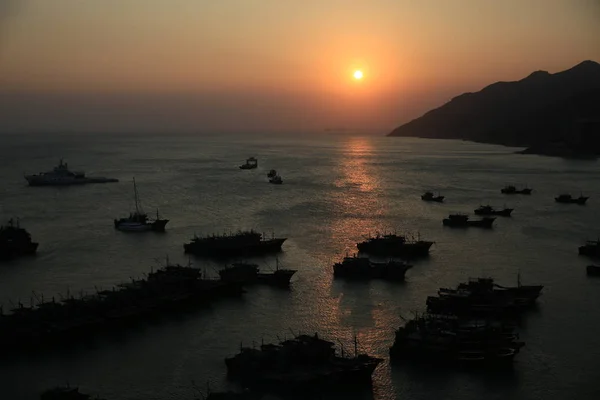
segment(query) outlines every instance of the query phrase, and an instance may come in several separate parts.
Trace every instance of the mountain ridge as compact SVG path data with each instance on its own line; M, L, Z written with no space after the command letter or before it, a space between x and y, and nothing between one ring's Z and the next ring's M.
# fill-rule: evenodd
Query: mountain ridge
M428 111L421 116L394 129L388 136L411 136L442 139L459 139L513 146L541 146L545 143L561 140L565 143L571 143L568 137L573 135L574 126L581 120L600 119L600 64L594 61L586 60L569 69L552 74L546 71L538 70L517 81L501 81L493 83L476 92L468 92L458 95L440 107ZM592 127L592 136L600 137L600 133L597 128ZM600 146L594 139L594 152L600 153Z

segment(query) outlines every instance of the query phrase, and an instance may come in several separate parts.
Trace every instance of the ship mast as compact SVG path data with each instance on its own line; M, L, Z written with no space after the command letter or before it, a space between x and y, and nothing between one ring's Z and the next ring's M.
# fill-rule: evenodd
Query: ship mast
M141 205L139 204L139 200L135 178L133 178L134 193L134 197L136 212L136 214L140 214L140 209L141 211L142 214L143 212L143 210L141 210Z

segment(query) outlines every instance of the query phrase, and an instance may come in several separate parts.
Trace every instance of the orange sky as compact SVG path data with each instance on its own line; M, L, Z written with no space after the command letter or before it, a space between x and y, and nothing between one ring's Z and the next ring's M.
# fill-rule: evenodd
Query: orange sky
M459 0L446 1L382 0L359 1L341 0L308 0L301 2L274 0L1 0L0 5L0 107L0 117L6 121L0 129L89 129L100 126L104 129L249 130L319 130L342 127L383 133L464 91L475 91L496 80L517 80L540 68L556 73L589 58L600 62L600 2L596 0ZM365 77L359 83L351 78L355 68L363 70Z

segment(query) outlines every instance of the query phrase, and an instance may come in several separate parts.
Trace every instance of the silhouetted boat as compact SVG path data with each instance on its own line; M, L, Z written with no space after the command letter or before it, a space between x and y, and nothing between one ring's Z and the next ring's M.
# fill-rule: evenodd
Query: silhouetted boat
M19 221L15 224L11 218L6 226L0 226L0 261L7 260L20 256L33 255L36 253L38 247L38 243L32 241L31 236L25 229L20 227Z
M283 182L281 176L277 175L274 176L269 178L269 183L274 184L282 184Z
M405 272L413 266L400 261L373 262L367 258L363 258L354 256L344 258L341 263L335 263L333 267L335 277L341 278L361 280L379 279L400 281L405 279Z
M239 382L246 387L253 388L269 392L282 392L295 393L316 390L327 387L332 388L345 387L349 385L371 385L371 375L382 360L365 354L358 354L355 340L355 357L337 356L333 343L320 339L316 333L314 336L300 335L276 344L262 344L259 349L242 347L240 353L225 359L229 378Z
M593 241L587 241L584 245L579 247L579 254L581 255L585 255L591 257L600 257L600 238L599 240Z
M91 395L81 393L77 387L73 388L66 386L60 386L44 391L40 396L40 400L102 400L101 398L95 397L92 399Z
M560 194L559 196L555 197L555 201L559 203L574 204L584 205L589 198L589 195L588 197L581 195L577 198L573 198L570 194Z
M79 388L75 387L73 388L67 385L68 386L59 386L45 391L40 394L40 400L105 400L101 398L96 396L92 398L92 396L79 391Z
M239 166L240 169L254 169L258 167L258 161L256 158L252 157L251 157L247 159L245 163Z
M398 329L396 333L394 343L390 350L390 358L394 361L406 359L424 362L428 364L444 362L493 367L510 365L524 343L518 341L518 336L511 327L502 323L489 320L476 320L451 316L425 315L406 322L405 326Z
M142 209L139 199L135 179L133 179L134 195L135 207L136 209L134 213L130 213L129 217L122 218L114 220L114 225L116 229L123 231L139 232L144 231L164 231L165 227L169 220L165 219L160 219L158 209L156 213L156 219L150 219L146 213Z
M243 284L262 283L278 286L288 286L292 277L298 270L284 269L280 269L278 261L276 261L276 269L272 272L261 272L257 264L247 263L233 263L230 267L220 270L219 273L221 280L228 282L238 282Z
M235 257L255 255L262 255L281 251L281 247L287 238L275 238L267 239L260 233L251 230L249 231L239 231L233 234L215 235L203 237L199 237L195 236L190 243L184 244L184 252L204 256L229 257Z
M473 211L477 215L491 215L504 216L508 217L512 215L511 214L513 210L512 208L505 208L501 210L497 210L492 207L493 206L487 205L483 205Z
M443 201L445 197L438 194L438 196L436 196L431 192L425 192L422 196L421 194L421 198L423 201L438 202L443 202Z
M377 233L375 236L371 236L364 241L357 244L357 248L361 252L377 256L394 257L394 256L410 258L428 256L430 248L434 242L421 240L419 236L416 240L409 239L405 236L393 234L381 234Z
M501 189L501 193L506 194L520 194L529 195L532 193L532 189L528 188L525 188L518 190L515 186L509 185Z
M468 290L476 294L483 295L492 295L508 297L514 298L519 305L525 305L532 304L539 297L544 286L542 285L521 285L520 274L517 274L517 286L504 286L494 283L493 278L483 278L471 279L466 283L462 283L458 285L458 290Z
M224 297L240 296L243 292L242 285L235 282L225 282L221 280L202 278L200 269L167 264L159 269L148 273L147 279L132 280L118 285L111 290L97 290L95 295L80 296L76 298L68 294L60 300L44 301L27 308L21 303L8 314L4 314L0 306L0 342L5 346L4 353L15 351L35 351L38 347L57 342L70 342L75 339L108 330L114 331L115 326L132 323L143 318L166 312L171 313Z
M209 392L205 400L260 400L264 397L260 393L248 391L244 392L235 392L230 391L226 392Z
M587 275L594 276L600 276L600 266L592 265L588 265L586 268Z
M26 175L25 178L30 186L53 186L76 185L92 183L101 183L118 182L118 179L101 177L86 177L84 172L79 172L69 171L67 163L63 163L63 159L60 159L59 165L55 167L52 171L45 172L41 172L38 174Z
M443 219L443 225L451 227L474 227L491 228L495 218L489 217L485 217L479 220L469 220L468 215L462 214L450 214L448 218Z

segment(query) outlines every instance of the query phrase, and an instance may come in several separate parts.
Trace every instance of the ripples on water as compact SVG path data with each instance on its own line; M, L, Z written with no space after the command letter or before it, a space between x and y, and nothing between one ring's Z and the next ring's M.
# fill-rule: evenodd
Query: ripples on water
M112 400L137 399L192 399L192 381L201 387L209 380L213 389L228 389L223 358L236 352L240 345L276 340L300 331L338 340L351 352L353 334L357 334L361 350L385 357L402 317L424 309L426 296L474 276L494 276L500 283L513 284L520 270L523 281L546 285L538 306L521 321L521 337L527 342L510 373L488 374L424 366L391 366L386 362L375 372L373 394L343 394L344 399L529 399L598 398L600 345L600 281L585 277L586 259L577 256L577 245L600 234L600 173L596 162L514 155L509 148L462 142L372 137L188 136L24 136L0 137L0 218L16 216L41 244L36 259L23 259L0 268L0 300L7 309L8 299L28 303L33 291L47 297L61 293L91 292L143 274L168 254L172 262L186 262L181 245L193 235L251 227L289 237L279 262L299 270L289 291L263 287L250 288L241 300L225 300L193 313L161 317L134 328L80 342L41 355L0 362L0 386L8 399L34 399L42 389L67 382ZM367 233L385 230L420 232L422 237L436 241L429 259L417 262L402 285L383 282L353 283L332 280L331 264L355 250L355 244ZM121 179L121 183L61 188L28 188L21 174L49 170L63 156L75 170ZM158 208L169 221L166 234L127 234L113 230L112 219L128 213L133 203L130 179L135 176L147 212ZM442 229L441 220L451 211L471 211L482 203L516 208L511 219L498 218L492 231ZM587 206L557 205L552 198L561 191L581 192L591 196ZM534 188L533 196L502 196L498 190L507 183L527 184ZM444 204L423 203L419 196L426 189L440 191L448 201ZM243 172L236 167L252 154L259 158L259 169ZM266 171L275 167L285 180L282 186L267 184ZM220 265L192 259L214 276ZM274 258L257 260L264 269L274 268Z

